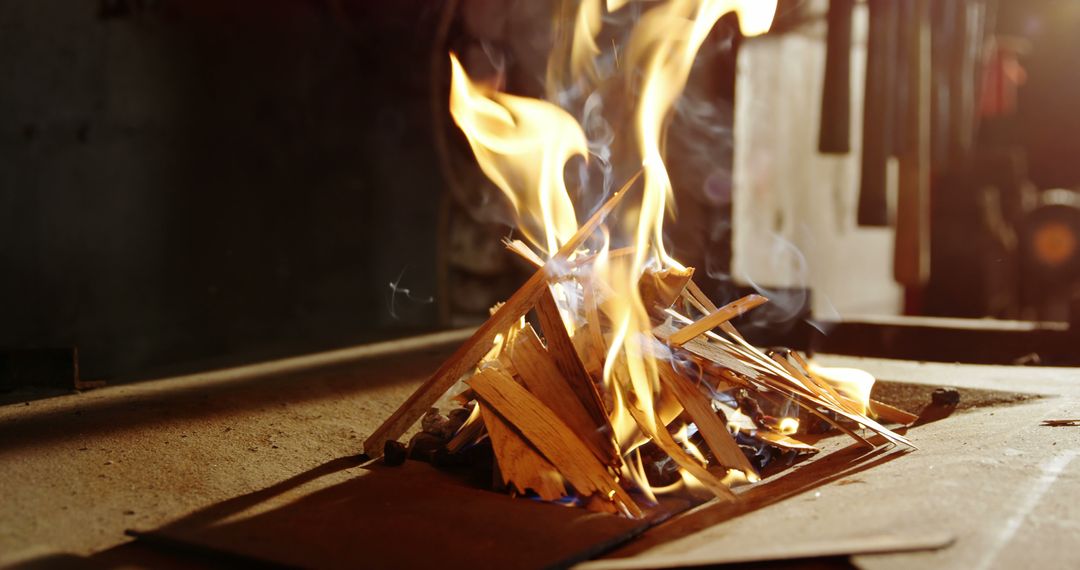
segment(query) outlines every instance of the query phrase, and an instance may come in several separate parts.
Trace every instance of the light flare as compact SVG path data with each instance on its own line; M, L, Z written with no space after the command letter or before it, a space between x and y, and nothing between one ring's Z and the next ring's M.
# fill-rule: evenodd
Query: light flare
M596 42L596 38L602 27L602 17L600 0L582 0L576 15L572 39L570 58L570 67L571 75L575 77L587 76L591 77L595 74L594 60L602 53Z

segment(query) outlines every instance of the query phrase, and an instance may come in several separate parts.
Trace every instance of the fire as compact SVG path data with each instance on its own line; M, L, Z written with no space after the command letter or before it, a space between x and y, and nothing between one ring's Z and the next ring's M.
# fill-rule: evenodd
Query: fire
M674 439L681 444L690 454L693 457L703 464L708 462L704 455L700 450L690 439L690 428L689 424L684 424L677 432L674 436Z
M665 250L662 227L674 197L664 158L663 143L671 111L687 82L695 56L720 16L735 10L745 35L756 35L769 30L777 0L667 0L646 11L629 38L623 69L635 114L633 134L644 178L641 200L621 213L618 226L603 228L603 241L581 255L595 255L587 281L559 284L557 299L571 331L577 322L590 320L575 309L589 286L596 295L600 316L611 325L606 327L603 381L615 405L610 417L616 439L624 456L665 428L659 392L657 344L652 335L653 325L638 288L645 271L684 267ZM583 130L574 117L553 102L510 95L469 79L457 58L451 53L452 81L450 103L451 114L466 136L482 170L506 196L517 214L519 227L531 244L550 258L578 228L575 207L565 185L563 171L568 160L576 156L588 159L588 144ZM602 10L619 11L628 2L616 0L583 0L577 9L568 62L554 56L549 63L549 81L567 75L559 66L568 64L572 80L586 82L597 80L593 60L602 52L594 41L602 26ZM611 240L630 247L631 255L616 257L610 255ZM681 442L693 457L704 461L704 457L683 435ZM628 470L642 488L649 487L638 470Z
M777 426L777 431L783 435L791 435L797 433L800 425L799 419L794 417L785 417L780 419Z
M500 93L492 87L471 82L455 55L451 54L452 81L450 107L454 119L464 132L482 170L504 193L518 216L519 228L532 243L551 256L578 228L574 207L565 185L563 173L566 162L573 156L587 156L587 145L584 133L574 118L556 105L540 100Z
M664 223L673 213L674 190L665 164L664 143L673 107L686 86L696 54L717 21L728 12L737 12L742 32L749 37L769 30L777 0L667 0L650 3L631 32L616 67L597 65L603 52L597 42L607 12L625 9L626 0L583 0L567 18L575 28L552 53L548 69L548 101L511 95L469 77L455 55L451 54L450 112L464 133L482 171L502 191L516 214L517 224L528 243L515 240L507 245L541 270L526 286L505 303L512 315L477 330L484 352L469 383L490 417L469 414L469 423L510 421L523 402L533 402L528 421L540 421L538 409L565 417L538 431L516 425L533 446L518 450L527 455L535 448L554 465L560 458L570 469L561 471L571 486L610 504L595 507L641 516L626 490L636 490L649 500L670 488L705 489L719 496L733 497L727 487L759 478L735 438L760 428L781 438L799 431L796 404L819 416L824 407L843 420L861 423L895 442L908 443L865 416L870 386L849 373L809 366L796 357L769 356L751 345L723 320L741 312L738 302L718 310L691 281L692 272L667 252L663 238ZM600 93L599 83L621 82L626 88L613 90L626 100L604 102L627 111L624 128L615 133L622 150L615 169L640 172L597 212L587 212L572 199L564 176L571 159L590 160L590 143L579 120L557 103L568 81L577 93ZM728 408L709 390L769 391L795 402L771 417L754 403L745 410ZM531 354L541 359L558 352L575 354L574 362L538 380L548 391L529 388L525 372L539 374L538 369L519 359ZM644 454L658 452L678 466L679 482L662 489L650 487ZM515 470L515 483L544 497L559 497L564 476ZM580 446L544 446L551 432L561 430L564 435L581 435ZM541 345L533 328L520 317L537 306L547 346ZM429 381L456 380L464 369L453 359ZM512 447L517 436L505 427L500 433L489 427L488 434ZM562 411L564 389L552 391L551 377L577 392ZM693 339L719 356L704 356L683 345ZM676 324L684 328L680 339L660 330ZM537 290L549 294L546 312L539 310ZM602 427L575 432L566 421ZM709 316L686 328L694 311ZM684 301L685 315L672 308L676 296ZM696 361L697 371L691 375L678 367ZM721 326L725 335L706 331ZM648 300L641 290L652 285ZM578 214L591 218L579 225ZM428 396L413 396L413 405Z
M871 391L875 382L874 376L864 370L852 368L824 367L811 362L807 366L809 373L832 386L841 396L845 398L862 414L866 414L869 408Z

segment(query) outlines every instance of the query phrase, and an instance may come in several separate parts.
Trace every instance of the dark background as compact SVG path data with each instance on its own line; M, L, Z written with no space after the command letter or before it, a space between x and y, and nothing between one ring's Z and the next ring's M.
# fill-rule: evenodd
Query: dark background
M437 210L443 185L433 149L428 64L440 3L418 1L338 2L283 0L141 2L6 0L0 2L0 337L0 348L79 346L83 378L121 379L324 349L436 327L435 306L398 297L391 315L389 283L398 280L420 300L434 294Z
M528 30L544 7L528 2L404 0L0 0L0 350L78 346L83 379L125 380L311 352L460 324L459 312L479 317L521 277L498 245L508 222L491 195L476 191L483 183L445 114L445 74L432 67L450 47L475 60L484 54L467 29L484 25L458 16L440 31L445 6L514 19ZM1021 148L1021 174L1039 190L1080 184L1080 161L1074 142L1080 129L1080 3L1073 0L998 1L997 30L1030 42L1018 115L997 130L995 144ZM936 236L992 277L938 255L948 271L939 272L927 312L963 316L1016 315L1015 302L996 305L971 292L975 284L999 281L1011 300L1019 277L977 240L952 238L940 229L954 227L964 237L984 230L973 200L955 200L961 210L942 209ZM718 48L699 94L731 108L734 52ZM685 231L674 246L688 264L712 268L694 252L725 251L731 226L720 232ZM714 226L731 211L684 207L683 229ZM935 186L935 196L963 196L963 187L980 188L964 169ZM725 46L734 26L728 21L714 32L716 46ZM501 39L506 49L542 33ZM672 158L674 177L687 176L677 157ZM679 186L702 187L701 180L688 179ZM391 282L411 292L394 295Z
M999 0L999 30L1004 34L1016 35L1030 42L1030 51L1022 60L1028 79L1019 94L1018 124L1019 140L1027 152L1030 179L1040 188L1075 188L1080 185L1080 158L1077 154L1077 139L1080 134L1080 27L1080 2L1069 0L1028 0L1017 2Z

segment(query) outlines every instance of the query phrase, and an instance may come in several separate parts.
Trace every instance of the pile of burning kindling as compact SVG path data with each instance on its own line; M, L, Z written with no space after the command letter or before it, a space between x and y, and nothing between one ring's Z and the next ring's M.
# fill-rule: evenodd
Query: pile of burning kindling
M824 421L863 444L910 444L871 416L907 423L911 415L868 400L872 377L860 371L818 369L794 351L763 351L749 343L730 322L768 300L753 294L718 308L693 281L693 269L680 264L665 248L663 227L674 191L664 161L664 143L672 109L686 85L698 49L719 17L734 9L746 36L768 30L776 0L672 0L638 3L628 20L636 22L619 53L604 53L597 40L609 15L628 11L627 2L582 0L552 55L548 101L500 93L499 82L473 81L451 54L450 110L485 175L504 193L515 212L522 240L507 240L508 247L537 270L364 444L367 455L400 461L406 454L448 465L491 452L500 485L518 495L578 504L590 510L639 517L659 493L687 489L733 500L732 485L758 481L763 467L778 456L812 453L815 449L798 438ZM579 223L583 192L596 178L582 179L576 193L567 189L567 165L570 159L607 165L605 180L622 171L626 183ZM596 94L617 96L606 108L623 114L606 122L612 136L591 140L571 110L574 94L587 94L594 111ZM463 407L443 417L430 407L457 385L456 399ZM406 447L397 442L423 415L424 430Z
M576 238L545 264L520 241L508 245L539 267L530 280L494 312L489 320L368 441L366 451L373 456L386 454L391 461L409 455L451 467L467 457L492 453L500 482L512 493L554 502L574 497L587 509L641 517L641 504L653 504L658 493L686 487L704 488L721 498L734 499L731 485L756 482L762 469L775 460L818 451L799 439L800 427L823 422L872 447L868 430L886 442L912 445L869 416L909 424L914 416L868 398L873 378L859 370L817 368L795 351L763 351L747 342L729 321L767 301L754 294L717 308L692 280L693 269L645 271L637 285L651 325L650 336L631 339L638 347L610 357L613 309L593 295L596 255L567 255L579 246ZM445 417L429 406L464 376L463 389L453 397L463 405ZM581 238L589 234L630 190L622 190L578 230ZM637 363L658 385L635 386L626 352L639 359ZM405 446L388 438L399 436L423 414L423 429ZM608 261L631 253L609 252ZM578 312L572 316L563 308L572 304Z

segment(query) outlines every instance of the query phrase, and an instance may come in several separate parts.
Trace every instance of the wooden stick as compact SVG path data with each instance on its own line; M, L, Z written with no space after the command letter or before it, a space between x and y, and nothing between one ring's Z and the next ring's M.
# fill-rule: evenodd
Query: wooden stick
M734 493L710 472L696 459L689 454L678 444L667 430L659 415L653 413L654 422L649 422L645 412L636 407L635 403L629 403L626 408L645 434L683 469L696 478L720 499L730 501L736 500ZM655 430L650 426L655 425Z
M595 360L598 364L599 372L598 379L603 373L603 369L606 359L607 347L603 336L602 329L594 284L597 280L596 276L591 276L584 286L583 301L588 330L584 331L587 336L587 345L592 353L591 360Z
M668 340L672 345L679 346L691 339L700 335L744 313L765 303L769 300L761 295L751 294L728 304L714 311L671 335Z
M544 455L579 493L585 495L597 493L621 504L636 517L643 516L640 509L572 429L563 422L549 407L503 372L495 368L487 368L474 375L467 381L477 392L482 404L487 404L512 425L534 446Z
M640 170L588 220L544 267L532 275L466 342L462 344L438 370L423 384L378 428L365 440L364 451L370 458L382 457L385 441L399 437L407 430L444 394L489 351L497 334L505 330L529 311L535 304L546 288L550 269L570 256L595 230L628 193L630 187L641 175Z
M802 371L800 377L807 379L828 394L832 399L846 405L852 413L857 411L855 405L850 399L845 397L838 392L827 382L810 373L808 364L797 351L789 351L787 357L797 365L797 369ZM879 418L899 424L908 425L917 420L918 416L884 403L870 399L869 404L869 411Z
M484 406L480 406L481 414L491 440L492 446L504 484L513 486L519 493L524 493L531 489L543 500L553 501L567 495L565 483L555 467L535 450L511 428L501 416Z
M481 417L479 408L475 408L466 421L446 445L446 449L451 453L457 453L467 445L475 442L479 439L483 432L484 424Z
M788 363L797 371L800 378L814 385L827 394L834 400L838 402L843 402L846 400L832 385L815 375L810 373L810 369L809 365L797 351L790 351L786 354ZM856 411L853 407L851 411Z
M689 298L693 300L695 304L699 306L699 310L704 309L703 312L710 313L718 310L716 306L700 288L696 283L691 280L687 285L686 291ZM722 331L734 337L742 338L735 328L730 322L724 322L719 325Z
M670 307L681 294L694 274L694 268L681 269L670 268L659 271L646 270L639 280L639 289L643 305L648 312L662 311Z
M913 423L918 419L917 415L908 412L885 403L870 399L869 406L871 413L884 420L904 425L909 425Z
M520 239L504 239L504 244L507 249L521 257L536 268L541 268L545 263L533 249Z
M364 443L364 452L371 457L381 457L386 440L398 438L422 416L425 410L429 408L486 354L491 348L496 335L505 330L530 310L546 287L546 273L542 270L536 273L519 289L506 302L495 314L482 325L472 337L458 348L444 364L399 407Z
M1041 425L1047 427L1065 427L1080 426L1080 419L1050 419L1048 420L1043 420Z
M504 239L503 243L508 250L516 254L524 260L538 269L543 266L544 262L534 250L523 241L516 239L514 240ZM590 265L597 259L597 252L577 258L568 264L568 268L575 269ZM613 259L630 255L636 250L632 247L625 247L608 251L608 258Z
M572 388L572 383L582 381L578 379L572 380L563 374L557 365L552 353L543 346L531 326L519 333L516 341L509 354L514 368L528 391L550 408L558 411L559 417L578 434L598 460L609 466L618 467L621 462L611 434L611 428L605 415L599 421L591 415ZM591 385L591 380L586 376L584 381Z
M791 437L766 430L757 430L754 436L770 444L788 450L804 453L816 453L820 451L818 448L800 441Z
M673 392L676 397L693 420L719 464L727 468L737 469L748 475L755 472L723 422L712 408L711 397L702 393L699 387L692 385L690 381L681 375L672 367L660 365L659 375L662 387Z
M784 376L786 372L754 346L746 341L730 322L724 322L719 325L720 329L730 336L735 342L730 341L710 331L705 332L705 336L722 344L725 350L744 357L748 362L752 362L765 369L780 376ZM714 303L708 298L696 283L690 281L684 291L683 297L700 311L707 313L712 313L718 310ZM679 319L690 320L680 314L674 313Z
M695 337L678 348L723 367L734 371L745 376L759 376L761 372L752 368L742 360L727 351L723 347ZM654 334L662 339L668 338L675 332L669 324L665 323L654 329Z
M816 393L817 396L835 406L843 408L852 413L860 413L853 401L841 395L832 388L828 383L809 374L805 374L783 354L773 353L773 359L786 369L791 375L799 380L808 389Z
M559 371L597 426L605 426L607 433L611 432L608 416L605 412L598 390L585 368L568 333L550 287L541 297L536 307L537 314L549 351Z
M915 448L913 444L905 438L894 433L862 414L855 414L812 391L792 375L779 363L768 357L758 349L749 343L727 322L720 326L737 341L737 345L707 331L706 336L721 343L717 346L696 338L688 343L685 348L696 355L736 371L760 387L779 391L789 396L800 395L814 403L828 408L845 418L864 425L891 441ZM795 399L796 403L811 413L825 420L864 445L874 447L870 442L842 424L817 411L814 407L801 399ZM732 358L720 356L724 351L736 350L741 354L762 365L767 372L747 371L746 367L739 363L739 368L732 368ZM694 282L687 283L686 295L693 303L707 308L715 312L714 306Z
M802 399L797 398L792 400L793 401L808 412L831 425L850 437L862 446L872 449L876 447L874 444L837 420L817 410L815 406ZM763 395L767 399L771 398L767 395ZM827 408L828 406L823 404Z

